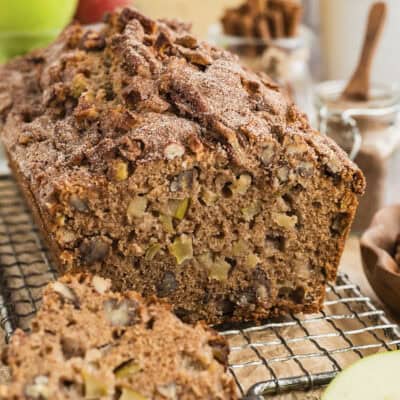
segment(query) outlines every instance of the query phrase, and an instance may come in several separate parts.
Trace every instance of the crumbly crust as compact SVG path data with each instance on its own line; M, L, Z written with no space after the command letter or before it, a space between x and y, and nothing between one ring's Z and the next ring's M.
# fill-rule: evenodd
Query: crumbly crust
M11 89L3 92L0 107L5 122L3 137L8 149L12 149L26 175L33 178L46 167L46 174L50 180L77 167L92 173L104 173L106 158L122 155L132 161L142 163L157 159L168 159L164 151L169 143L181 144L188 152L204 144L212 148L221 146L240 166L251 167L251 160L240 156L241 135L248 136L247 140L260 141L265 138L296 134L302 136L315 151L324 165L335 164L335 173L352 185L356 193L362 193L364 185L361 173L338 146L326 137L312 130L306 118L282 96L277 85L266 76L257 75L239 65L236 56L198 41L179 25L172 25L162 21L155 22L130 9L126 9L109 17L107 24L94 30L76 25L69 26L54 45L8 64L1 70L2 88ZM21 153L28 153L28 158L24 160ZM40 158L40 150L46 150Z
M237 399L236 389L232 379L226 373L228 348L223 338L201 324L194 327L182 323L170 312L169 307L152 299L144 300L135 292L116 293L110 292L111 282L99 277L81 274L64 278L49 285L45 292L42 308L32 322L32 332L27 334L18 329L3 357L11 369L11 383L0 388L0 398L10 400L29 399L56 400L89 398L138 400L151 399L163 400L188 399Z
M312 130L306 118L281 94L280 90L268 77L255 74L241 67L235 56L198 41L178 22L152 21L131 8L109 15L104 24L94 27L71 26L48 48L13 61L0 69L0 113L2 121L2 137L13 169L32 208L61 272L88 270L111 278L115 288L133 288L144 294L165 297L173 304L176 313L187 320L205 319L210 323L258 319L290 311L316 312L322 303L326 279L334 279L347 235L365 183L362 174L339 147L328 138Z

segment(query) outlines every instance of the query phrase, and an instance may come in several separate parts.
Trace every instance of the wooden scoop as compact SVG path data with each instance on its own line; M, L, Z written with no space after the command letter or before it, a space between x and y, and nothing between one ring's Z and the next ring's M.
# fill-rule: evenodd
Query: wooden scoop
M344 91L341 97L343 100L364 101L369 100L371 67L378 43L385 23L387 12L387 5L383 2L376 2L371 8L366 32L362 51L358 65L352 77Z

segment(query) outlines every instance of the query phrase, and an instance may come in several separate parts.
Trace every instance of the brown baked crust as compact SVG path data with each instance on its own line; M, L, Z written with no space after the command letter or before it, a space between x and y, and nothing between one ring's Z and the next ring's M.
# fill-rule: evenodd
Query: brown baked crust
M226 372L229 349L223 338L202 324L190 326L179 321L170 311L168 306L153 299L145 300L135 292L114 293L109 290L111 283L103 278L82 274L72 276L66 276L46 288L42 308L32 322L32 332L27 334L19 330L15 333L3 357L11 370L11 381L9 385L0 389L0 398L10 400L30 399L34 398L58 400L87 398L116 399L152 399L156 400L175 399L209 399L232 400L237 398L234 381Z
M35 198L26 179L20 172L18 167L13 160L9 153L6 153L9 167L11 170L16 181L20 188L20 191L26 202L30 211L31 211L34 221L39 230L40 236L49 251L49 256L51 256L51 261L53 264L54 262L60 272L62 265L58 263L61 251L57 243L49 234L49 227L46 227L46 219L41 216L40 208L36 202Z
M210 323L259 319L289 311L317 311L322 303L326 280L335 278L340 258L365 181L361 173L338 146L328 138L312 130L306 118L280 93L280 89L266 77L257 75L241 67L234 56L196 40L178 23L150 20L129 8L109 16L105 24L95 29L71 25L52 46L11 62L0 69L0 111L3 123L2 136L14 171L61 272L87 270L111 278L116 289L133 288L144 294L165 297L173 304L176 313L187 320L205 319ZM182 257L176 254L183 249L186 253Z

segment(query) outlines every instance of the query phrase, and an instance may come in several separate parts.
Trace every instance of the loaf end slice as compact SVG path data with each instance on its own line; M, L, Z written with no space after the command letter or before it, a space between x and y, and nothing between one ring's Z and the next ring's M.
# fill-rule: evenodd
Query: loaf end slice
M157 295L171 302L177 315L188 321L205 320L209 323L258 319L289 312L313 312L319 310L323 301L326 282L335 278L344 244L365 184L362 174L333 141L312 129L307 120L268 77L255 74L241 67L235 56L196 40L185 26L176 22L154 21L131 9L125 9L109 16L105 23L95 29L74 24L68 28L52 46L12 62L1 69L2 100L0 107L2 118L2 136L12 167L61 272L88 271L110 278L117 289L133 288L146 296Z
M0 398L9 400L32 399L50 400L73 399L165 400L186 399L237 399L236 389L232 379L226 372L228 348L223 338L201 324L191 326L183 323L170 312L169 307L152 299L144 300L135 292L114 293L110 291L111 281L99 277L81 274L74 276L67 276L49 285L45 290L42 308L33 320L30 334L17 330L3 357L11 370L11 383L0 390Z

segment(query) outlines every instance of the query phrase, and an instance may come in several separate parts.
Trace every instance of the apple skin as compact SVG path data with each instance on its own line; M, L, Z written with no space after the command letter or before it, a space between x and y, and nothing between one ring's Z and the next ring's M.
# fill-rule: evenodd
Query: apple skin
M93 23L100 22L106 12L110 12L114 10L119 7L132 6L133 2L132 0L80 0L76 14L76 17L78 21L84 24L89 24Z
M24 34L12 34L2 35L0 32L0 64L15 56L22 55L31 50L47 46L48 44L52 42L57 35L59 31L48 31L48 32L41 34L40 33L36 34L22 33Z
M23 54L33 49L48 45L72 19L77 5L77 0L2 0L0 16L0 63L15 56Z
M2 0L1 4L0 21L0 32L14 32L23 33L39 32L55 30L60 30L66 26L70 21L76 9L77 4L77 0Z

